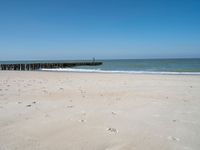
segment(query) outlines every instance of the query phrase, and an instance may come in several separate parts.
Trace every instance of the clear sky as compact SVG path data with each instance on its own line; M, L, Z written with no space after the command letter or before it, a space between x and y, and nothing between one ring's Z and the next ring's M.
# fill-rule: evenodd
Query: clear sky
M200 0L97 0L9 0L0 0L0 60L41 59L90 59L95 56L97 59L134 58L155 58L200 57Z

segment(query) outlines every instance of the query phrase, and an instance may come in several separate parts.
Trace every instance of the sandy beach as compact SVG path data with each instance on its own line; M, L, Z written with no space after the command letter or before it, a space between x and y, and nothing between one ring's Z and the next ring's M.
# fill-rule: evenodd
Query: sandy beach
M200 146L200 76L184 75L150 75L87 73L41 72L33 71L27 72L21 71L0 71L0 150L130 150L198 150Z

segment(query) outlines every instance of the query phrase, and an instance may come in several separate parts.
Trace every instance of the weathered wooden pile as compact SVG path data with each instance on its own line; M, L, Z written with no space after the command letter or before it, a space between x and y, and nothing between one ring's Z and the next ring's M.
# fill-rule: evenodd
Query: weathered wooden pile
M43 69L44 68L48 69L57 68L63 68L79 66L93 66L102 65L102 62L70 62L72 63L69 62L65 63L31 63L25 64L27 63L17 64L0 64L0 70L27 70L27 71Z

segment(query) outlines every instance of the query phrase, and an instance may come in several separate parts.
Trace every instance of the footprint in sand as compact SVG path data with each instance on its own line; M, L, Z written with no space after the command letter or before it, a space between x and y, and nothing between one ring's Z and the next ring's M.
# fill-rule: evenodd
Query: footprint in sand
M168 136L168 140L177 141L177 142L181 140L180 139L176 137L170 136Z
M45 90L43 90L44 93L49 93Z
M86 120L82 119L80 120L78 120L82 123L86 122Z
M113 133L117 133L118 132L117 129L113 128L109 128L106 130Z
M68 108L73 108L74 106L73 105L69 105L69 106L66 107Z
M84 116L87 114L85 113L87 112L83 111L80 113Z
M111 115L116 115L116 113L114 112L110 112L113 114Z
M45 114L45 118L51 117L47 114Z
M121 100L121 98L117 97L116 99L117 101Z

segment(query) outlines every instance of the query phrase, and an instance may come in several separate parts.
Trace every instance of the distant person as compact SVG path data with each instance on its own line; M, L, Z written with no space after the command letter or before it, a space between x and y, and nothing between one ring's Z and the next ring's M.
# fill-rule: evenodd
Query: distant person
M94 56L92 62L95 62L95 59Z

